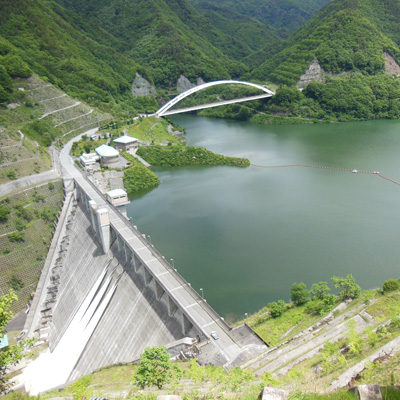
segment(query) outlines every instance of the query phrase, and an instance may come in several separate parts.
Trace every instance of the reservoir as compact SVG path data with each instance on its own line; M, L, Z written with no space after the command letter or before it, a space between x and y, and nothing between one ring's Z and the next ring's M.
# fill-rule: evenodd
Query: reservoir
M238 319L280 299L289 300L292 282L305 282L309 288L314 283L325 280L332 287L331 277L352 274L363 290L381 286L383 281L390 278L400 278L399 262L400 258L400 186L375 174L364 174L359 171L377 171L395 181L400 181L400 121L377 121L331 124L265 126L242 122L205 118L189 115L174 116L174 122L186 128L187 145L201 146L220 154L248 158L251 163L263 166L278 166L292 164L339 168L348 170L294 166L270 168L251 166L247 168L223 167L174 167L152 168L161 180L161 186L144 194L135 195L128 207L128 214L138 228L175 267L181 274L221 315L230 320Z

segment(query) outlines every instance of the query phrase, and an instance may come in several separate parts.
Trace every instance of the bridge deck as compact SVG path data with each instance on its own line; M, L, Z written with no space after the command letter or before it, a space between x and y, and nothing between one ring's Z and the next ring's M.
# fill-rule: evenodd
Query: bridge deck
M180 109L169 110L162 113L161 115L163 116L176 114L193 111L209 108L232 104L260 99L272 97L272 94L268 94L264 93L264 94L235 99L225 100L219 102L204 104L206 105L193 106Z

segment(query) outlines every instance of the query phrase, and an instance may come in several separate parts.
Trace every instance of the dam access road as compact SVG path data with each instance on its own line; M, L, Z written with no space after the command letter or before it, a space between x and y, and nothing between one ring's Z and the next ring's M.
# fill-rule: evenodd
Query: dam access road
M137 360L146 347L165 344L173 357L193 355L202 363L222 365L229 370L268 350L266 344L245 324L231 328L213 309L120 212L107 202L101 193L74 164L70 151L75 137L61 150L60 157L66 194L74 199L65 203L70 208L64 220L65 228L59 239L59 245L49 270L53 274L43 286L41 294L37 292L37 306L31 309L32 315L28 316L31 326L24 328L26 332L48 341L49 347L48 351L27 367L21 382L32 395L72 381L99 368L112 364ZM48 320L52 320L47 329L43 329ZM89 136L96 130L85 132Z

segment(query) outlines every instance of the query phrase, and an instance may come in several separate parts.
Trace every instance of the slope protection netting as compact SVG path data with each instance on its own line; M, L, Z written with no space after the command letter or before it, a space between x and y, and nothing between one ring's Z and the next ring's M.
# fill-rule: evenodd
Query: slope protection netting
M0 290L5 294L11 287L15 290L19 298L12 308L15 313L24 309L36 287L43 266L45 261L55 227L56 217L60 211L64 195L62 181L48 183L32 188L26 189L2 199L1 204L9 209L8 221L0 222Z

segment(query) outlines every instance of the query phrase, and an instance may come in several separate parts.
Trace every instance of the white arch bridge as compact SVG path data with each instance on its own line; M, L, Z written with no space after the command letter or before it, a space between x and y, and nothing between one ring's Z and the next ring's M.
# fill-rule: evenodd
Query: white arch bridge
M254 83L232 80L221 80L203 84L192 88L180 94L167 103L158 110L155 115L159 117L169 115L192 111L219 106L236 103L254 100L265 98L272 97L275 93L263 86ZM254 87L264 92L263 94L248 97L221 101L207 104L189 107L178 109L170 110L173 106L185 98L194 93L213 86L219 85L223 85L226 84L239 84Z

